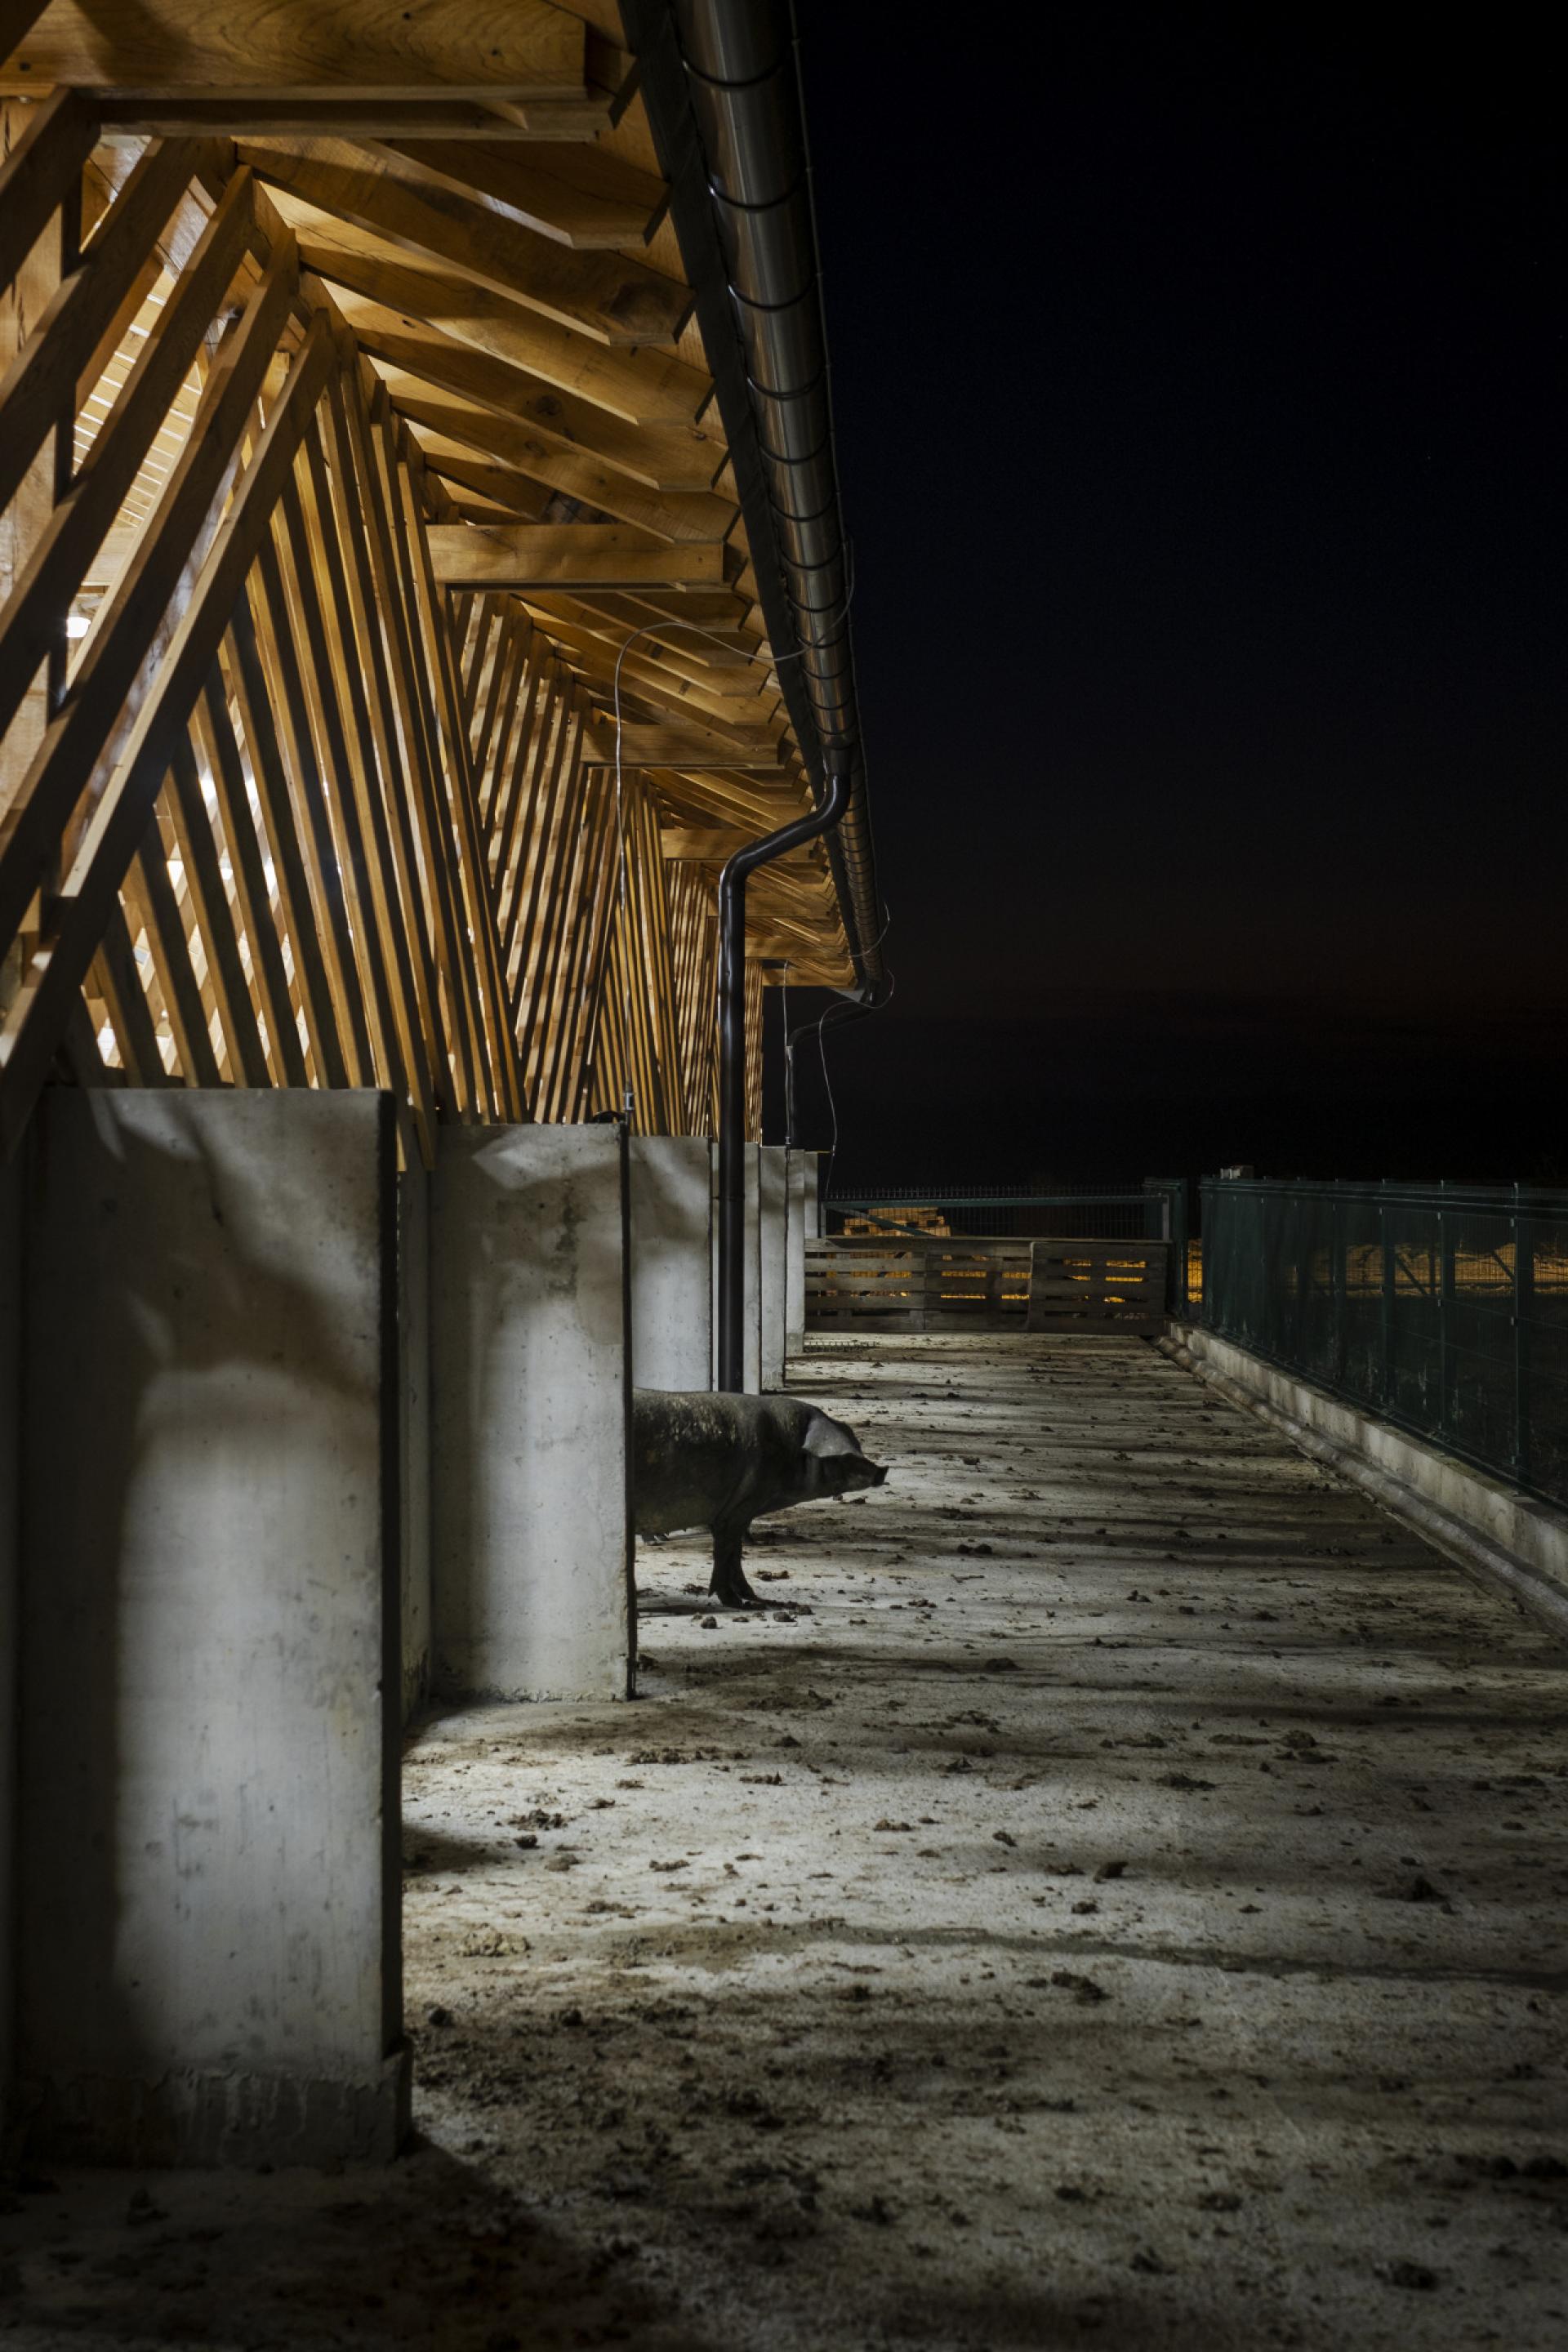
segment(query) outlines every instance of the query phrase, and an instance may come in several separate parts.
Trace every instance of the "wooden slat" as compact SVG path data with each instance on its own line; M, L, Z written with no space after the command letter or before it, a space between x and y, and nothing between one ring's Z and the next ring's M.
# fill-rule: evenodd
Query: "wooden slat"
M62 605L79 584L89 561L116 519L164 415L181 388L241 257L252 224L248 174L240 174L230 184L191 261L164 303L91 446L87 461L55 513L0 616L0 731L10 722L24 679L43 657Z
M584 91L585 36L581 21L542 0L466 0L459 9L416 0L334 0L331 7L277 5L277 0L227 0L216 9L206 0L51 0L0 74L0 89L27 91L66 82L176 94L221 90L276 98L293 89L373 99L394 89L415 99L436 85L450 96L528 99Z
M126 283L143 261L202 156L197 146L172 142L144 155L75 269L65 279L0 384L0 508L8 500L57 416L73 402L77 383L103 331L117 310Z
M351 584L333 516L321 444L321 417L306 443L304 477L285 488L284 507L294 544L296 579L314 681L335 772L351 788L339 795L356 900L356 922L364 933L383 1050L409 1097L422 1155L431 1166L435 1150L435 1108L416 969L416 950L400 902L395 861L382 791L396 789L396 771L377 772L376 750L385 723L373 709L351 631L365 619L360 591ZM317 572L326 590L324 612ZM329 626L327 614L337 616L338 627Z
M385 351L394 364L426 364L423 352L454 369L450 350L522 377L521 392L537 383L632 425L659 425L673 434L691 429L708 403L708 380L663 352L609 346L481 287L456 284L450 275L406 261L365 261L317 240L308 240L313 271L334 290L335 304L368 351ZM469 364L468 382L500 381L479 375Z
M226 1038L231 1083L253 1087L269 1084L264 1049L245 972L195 760L187 736L176 742L167 800L196 920L204 940L220 1024Z
M694 301L685 286L619 254L574 252L495 214L455 189L437 188L414 176L392 176L363 148L326 141L286 149L243 141L239 152L269 184L321 276L373 302L441 323L445 331L526 367L537 364L530 351L571 353L559 337L568 331L578 341L578 362L588 368L595 359L580 340L658 353L678 345ZM707 380L679 361L655 359L608 373L608 383L651 381L676 418L694 418L707 399Z
M79 91L63 88L28 111L29 118L0 170L0 287L10 284L55 212L76 187L97 135L95 114ZM0 40L12 30L0 22Z
M306 1084L303 1054L290 996L237 737L234 733L225 681L216 661L195 712L195 726L206 751L224 841L228 848L235 910L250 954L254 999L267 1032L266 1044L273 1083L279 1086ZM178 745L172 764L177 772Z
M609 152L555 143L533 147L513 141L449 147L437 140L383 142L373 151L395 165L411 165L453 193L475 192L489 211L576 250L616 249L644 245L663 210L666 195L663 184Z
M429 912L420 886L416 835L396 694L381 614L380 541L374 543L357 489L360 480L355 432L350 422L349 370L341 364L329 384L321 421L332 460L329 469L315 435L305 445L313 498L337 613L352 617L353 646L345 651L344 688L353 698L357 675L366 681L362 708L370 726L360 740L373 743L382 788L366 795L365 821L377 854L378 886L384 905L384 919L405 946L421 1043L420 1061L431 1099L437 1107L452 1103L452 1086L441 1040L435 953Z
M167 1084L166 1073L119 898L107 908L93 961L94 974L107 1008L127 1080L139 1087Z
M374 1083L363 988L358 983L337 846L279 566L273 531L263 536L251 578L249 601L242 612L271 696L276 740L284 753L284 787L291 804L311 916L331 999L334 1032L342 1054L345 1085L363 1086ZM334 779L340 794L347 780L341 769ZM287 477L280 493L279 512L290 481Z
M624 767L730 768L773 772L784 765L788 747L771 731L756 730L722 735L682 722L669 725L626 723L621 730L621 762ZM607 723L596 736L590 755L602 763L614 764L616 757L616 730Z
M244 593L236 599L228 638L227 684L241 722L251 786L259 800L262 824L269 845L280 916L304 1014L307 1041L318 1085L339 1088L352 1082L340 1021L343 991L331 924L318 919L302 856L294 793L279 735L273 698L258 644L254 615Z
M68 698L52 723L9 807L0 816L0 939L13 933L96 762L111 758L153 685L159 656L175 625L164 619L178 586L200 562L218 522L216 501L220 487L236 462L241 438L288 310L295 281L291 250L282 247L254 292L237 328L224 343L209 374L197 422L165 486L155 512L90 635Z
M358 98L292 89L244 96L220 89L196 95L100 95L96 100L105 125L153 135L219 135L236 139L325 137L374 141L420 140L534 143L588 142L609 126L609 100L602 90L492 103L427 89L413 96L393 92Z
M723 549L717 545L699 546L650 543L640 534L614 524L502 524L481 526L465 522L432 526L429 535L436 572L443 582L512 589L531 587L623 588L654 584L669 589L707 588L723 584Z
M220 1080L200 992L190 961L185 929L170 878L160 829L154 817L146 838L132 866L127 892L140 903L145 920L147 940L170 1021L179 1072L187 1086L213 1087Z
M704 489L661 492L587 452L574 451L493 410L415 396L411 377L392 386L395 404L415 427L427 458L447 479L509 509L519 520L542 519L552 494L559 492L585 507L671 541L706 543L726 540L733 529L737 510L725 499ZM740 640L723 646L684 629L679 639L691 659L710 667L729 663L749 667L748 649ZM623 639L632 626L658 617L646 605L616 631ZM710 470L714 457L699 449L697 471ZM604 615L604 600L596 600L596 612Z
M211 660L326 373L331 350L324 321L317 320L309 331L174 635L111 783L100 803L0 1034L0 1150L8 1150L30 1110L63 1028L70 993L79 987L90 962L115 891L141 837L154 795Z
M723 447L703 426L637 423L529 372L503 362L412 319L391 323L394 315L359 310L354 331L364 350L374 356L396 404L416 415L437 393L454 396L479 411L518 423L546 442L616 469L655 491L708 493L724 457Z
M413 565L416 601L424 621L437 714L445 744L468 937L478 963L479 991L485 1014L485 1036L497 1115L518 1122L525 1117L524 1101L502 973L494 902L483 847L468 732L464 722L444 610L437 593L426 527L406 457L399 468L404 496L405 526ZM396 430L389 410L386 422L388 436Z

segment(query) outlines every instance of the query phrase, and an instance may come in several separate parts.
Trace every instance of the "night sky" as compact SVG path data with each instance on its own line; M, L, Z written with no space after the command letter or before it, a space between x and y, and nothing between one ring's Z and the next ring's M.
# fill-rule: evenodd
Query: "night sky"
M855 551L857 661L895 1003L830 1045L844 1180L1202 1171L1248 1160L1262 1172L1568 1181L1563 400L1563 178L1545 22L1520 11L1367 25L1313 10L1272 22L1199 8L919 10L800 0L842 480ZM799 1140L826 1143L830 1120L803 1046Z

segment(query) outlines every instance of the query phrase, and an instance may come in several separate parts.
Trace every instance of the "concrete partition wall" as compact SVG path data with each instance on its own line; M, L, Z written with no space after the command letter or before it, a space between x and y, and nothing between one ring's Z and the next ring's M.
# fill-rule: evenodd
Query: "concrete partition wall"
M443 1129L432 1191L431 1261L433 1406L431 1462L436 1688L445 1696L510 1699L627 1696L633 1673L632 1559L628 1486L629 1391L626 1141L616 1125Z
M418 1714L429 1695L431 1651L431 1502L429 1471L430 1401L429 1177L417 1163L397 1177L397 1242L401 1496L401 1616L402 1715L405 1723Z
M786 1349L788 1275L787 1243L788 1213L788 1152L785 1146L759 1146L760 1387L766 1391L783 1387Z
M747 1393L758 1393L763 1386L761 1355L762 1326L761 1221L760 1212L761 1146L749 1143L745 1148L745 1254L743 1295L744 1388Z
M711 1387L713 1339L712 1215L712 1146L707 1138L633 1137L628 1145L632 1377L637 1386L670 1390L703 1390Z
M407 2114L399 1976L397 1394L395 1134L391 1098L370 1093L58 1090L44 1095L25 1144L17 1999L18 2098L35 2152L111 2163L306 2162L391 2156Z
M807 1231L806 1173L805 1155L796 1150L790 1151L787 1169L785 1360L799 1355L804 1347L805 1311L805 1247Z
M0 1169L0 2152L10 2148L14 2116L15 1959L18 1916L15 1838L16 1823L16 1793L19 1547L19 1484L21 1421L22 1160L19 1154Z

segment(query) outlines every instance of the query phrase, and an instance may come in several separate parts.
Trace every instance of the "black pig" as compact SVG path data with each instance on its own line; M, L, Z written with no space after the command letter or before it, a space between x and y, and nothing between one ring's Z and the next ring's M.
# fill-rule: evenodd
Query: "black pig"
M888 1471L867 1459L853 1431L802 1399L787 1395L638 1390L634 1391L634 1506L637 1532L649 1536L696 1527L710 1529L714 1542L710 1593L722 1606L750 1606L759 1601L742 1571L742 1546L753 1517L812 1499L856 1492L884 1483Z

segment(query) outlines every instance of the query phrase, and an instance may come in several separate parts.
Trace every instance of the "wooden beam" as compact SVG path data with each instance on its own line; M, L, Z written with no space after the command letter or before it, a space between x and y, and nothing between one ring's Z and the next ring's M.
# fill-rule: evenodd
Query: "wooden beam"
M599 149L554 143L534 147L516 142L446 143L437 140L377 142L371 152L395 168L410 169L539 235L580 250L618 249L646 243L663 215L667 194L664 184Z
M575 253L485 207L473 194L390 169L371 149L325 138L280 143L257 138L242 140L238 153L283 198L311 212L293 218L297 232L363 257L388 268L406 256L437 265L446 277L514 300L605 342L665 347L675 344L691 314L693 297L683 284L617 254ZM427 311L361 275L345 280L390 305L439 320L442 307Z
M240 259L252 227L249 177L242 171L230 184L190 264L163 305L76 479L54 512L0 616L0 732L7 725L26 680L44 656L63 608L88 572L96 552L112 538L113 526L159 425L178 392Z
M69 694L0 821L0 938L14 930L95 766L112 759L124 732L154 684L173 626L177 589L198 570L220 520L217 502L277 343L297 285L292 248L280 248L209 372L202 412L163 491L156 511L88 641Z
M46 104L7 110L5 127L7 150L0 177L0 288L15 278L59 204L74 190L95 140L93 113L77 92L63 89Z
M666 861L722 865L736 851L747 845L759 835L737 827L700 830L667 826L661 829L658 841Z
M0 91L32 95L63 82L129 92L185 95L220 89L236 96L278 97L283 90L372 99L393 90L416 98L438 85L445 95L513 100L584 93L585 39L580 21L542 0L355 0L280 6L273 0L51 0L0 72Z
M727 500L705 492L658 492L587 454L571 451L496 412L414 397L405 383L391 389L395 405L415 426L431 461L442 471L503 500L515 496L514 486L526 479L542 500L557 491L588 508L671 541L700 544L729 538L738 511ZM531 509L528 499L514 498L521 517L526 519Z
M609 127L610 96L604 92L576 92L492 105L433 89L408 94L391 92L367 98L322 95L294 89L242 96L220 89L195 95L97 93L94 100L107 131L150 135L211 135L235 138L334 136L352 140L510 142L589 142Z
M9 1150L29 1113L68 1018L69 1000L88 973L126 869L143 837L154 800L224 628L328 370L331 345L323 320L316 320L300 347L179 622L151 691L137 715L116 772L97 806L0 1036L0 1150Z
M464 523L432 525L428 535L437 577L446 585L520 589L527 587L634 587L651 583L676 590L688 586L708 588L723 583L721 546L677 547L647 543L644 537L616 525L510 524L485 526Z
M306 266L334 289L336 307L367 352L386 352L396 365L410 339L426 347L436 335L452 350L522 377L511 389L525 396L533 383L545 383L555 395L588 401L630 425L692 425L708 393L708 378L658 351L616 351L477 287L463 287L442 273L403 266L360 266L342 248L310 240ZM355 282L380 286L386 301L358 290Z
M792 751L787 740L763 730L748 730L731 736L699 729L685 720L670 725L626 724L622 730L621 760L623 766L727 768L775 772L785 764ZM603 764L615 762L615 730L607 723L585 756Z

